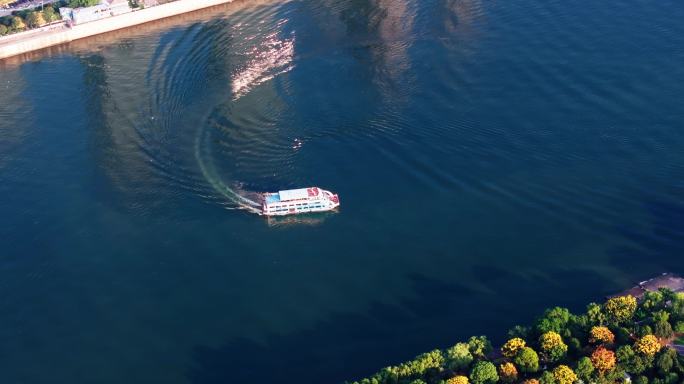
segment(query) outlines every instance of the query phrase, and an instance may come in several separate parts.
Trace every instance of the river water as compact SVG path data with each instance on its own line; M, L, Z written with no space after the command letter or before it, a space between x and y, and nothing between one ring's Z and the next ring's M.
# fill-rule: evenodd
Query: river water
M435 347L443 347L474 334L489 334L497 342L513 324L528 322L546 306L563 305L579 311L586 303L664 271L684 273L684 2L678 1L545 1L416 0L246 1L75 43L0 64L0 369L3 383L337 383L362 376ZM285 220L267 220L250 212L248 202L257 192L316 185L341 194L340 212Z

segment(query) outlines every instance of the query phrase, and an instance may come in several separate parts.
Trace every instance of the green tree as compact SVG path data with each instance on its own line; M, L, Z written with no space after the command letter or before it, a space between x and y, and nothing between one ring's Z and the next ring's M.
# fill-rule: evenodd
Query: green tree
M543 371L539 379L540 384L557 384L553 374L552 373L548 371Z
M537 353L531 347L525 347L521 348L513 359L513 361L518 367L522 372L529 373L537 372L539 368L539 358Z
M678 356L677 352L671 348L664 348L657 357L655 361L655 366L660 374L664 376L671 371L677 370L681 371L681 367L679 363Z
M641 307L648 312L651 312L664 306L664 296L662 292L658 291L648 291L644 293L642 300Z
M497 382L499 378L496 367L493 363L485 361L478 361L474 366L469 376L470 380L473 384L492 384Z
M618 347L616 354L617 359L619 365L623 368L629 373L634 375L638 375L644 372L650 365L648 359L642 356L643 355L636 354L632 347L628 345Z
M648 378L644 376L638 376L632 380L632 384L648 384Z
M59 19L59 17L52 6L47 6L43 11L43 16L46 22L49 23L55 21Z
M472 336L468 342L468 346L471 353L474 357L483 357L490 353L492 349L492 345L486 336Z
M536 327L539 334L550 332L555 332L561 334L563 334L570 318L570 314L568 309L560 307L555 307L545 311L544 316L537 321Z
M445 351L446 362L447 368L457 371L462 371L467 369L473 360L473 356L470 351L468 344L464 343L458 343Z
M594 367L591 361L588 357L582 357L577 364L576 373L578 377L586 383L590 383L591 376L594 371Z
M36 28L41 26L45 24L45 21L41 12L32 12L27 15L26 20L26 24L27 24L29 28Z
M592 325L602 325L605 323L606 319L605 313L603 312L602 308L599 304L591 303L587 306L587 310L586 314L589 321Z
M567 327L570 332L571 336L580 340L588 340L588 331L592 325L589 320L587 315L575 315L571 314Z
M674 332L671 325L668 321L660 321L655 324L654 329L654 333L657 337L665 339L671 338L674 334Z
M684 293L680 292L673 295L673 297L670 310L675 321L679 321L684 320Z
M669 321L670 314L667 312L662 310L653 313L652 318L654 324L653 331L656 337L667 339L672 337L675 334Z

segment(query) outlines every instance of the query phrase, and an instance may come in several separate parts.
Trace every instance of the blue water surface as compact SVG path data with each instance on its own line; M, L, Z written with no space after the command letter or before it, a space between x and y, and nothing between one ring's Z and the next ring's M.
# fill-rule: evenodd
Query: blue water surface
M241 1L0 62L0 375L2 383L342 383L436 347L445 347L474 334L486 334L499 343L510 326L529 322L547 306L558 305L581 311L587 303L665 271L684 274L684 5L681 1L560 1L400 0ZM253 213L258 192L317 186L340 193L341 210L330 214L268 220Z

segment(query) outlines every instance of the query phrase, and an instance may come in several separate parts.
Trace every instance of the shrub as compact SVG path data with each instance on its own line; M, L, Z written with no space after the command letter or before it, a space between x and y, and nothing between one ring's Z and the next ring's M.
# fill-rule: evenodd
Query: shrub
M508 362L500 365L499 368L499 376L501 381L505 383L512 383L516 381L518 377L518 372L515 366L512 363Z
M472 369L469 377L471 382L475 384L489 384L496 383L499 379L496 367L490 362L483 361L479 361Z
M21 17L17 16L13 16L11 22L11 29L14 31L18 31L22 30L26 28L26 25Z
M518 351L517 355L513 358L513 362L519 367L522 372L530 373L537 372L539 368L539 358L537 353L531 348L527 347L523 347Z
M3 36L9 33L9 29L5 26L6 25L0 24L0 36Z
M614 352L607 349L602 346L600 346L592 353L591 357L591 361L593 365L602 375L606 372L612 370L615 366L616 362L616 358Z
M625 296L621 296L612 298L606 301L604 308L608 320L614 324L618 324L626 322L632 319L633 316L637 307L637 301L633 296L629 295Z
M654 356L662 347L662 346L654 335L646 335L636 341L634 348L635 350L643 355L648 356Z
M612 344L615 340L615 336L607 327L603 326L593 326L590 332L590 342L596 344Z
M568 347L563 341L561 337L558 333L554 332L546 332L540 337L539 341L542 353L545 359L550 362L554 362L558 361L564 357L567 352Z
M528 379L523 381L522 384L540 384L539 381L539 380L532 378L533 379Z
M571 368L566 365L560 365L553 370L553 376L555 380L559 384L573 384L578 379L577 376Z
M504 357L512 358L518 353L520 349L525 348L526 344L524 340L520 338L513 338L509 340L501 347L501 351Z

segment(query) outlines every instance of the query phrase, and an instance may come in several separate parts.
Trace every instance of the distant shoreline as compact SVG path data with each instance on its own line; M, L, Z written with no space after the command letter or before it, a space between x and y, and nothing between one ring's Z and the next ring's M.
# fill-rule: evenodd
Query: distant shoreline
M68 43L80 39L130 27L210 7L232 2L234 0L177 0L164 4L138 10L128 13L74 26L70 28L65 26L42 31L28 31L0 38L0 60L53 46Z

